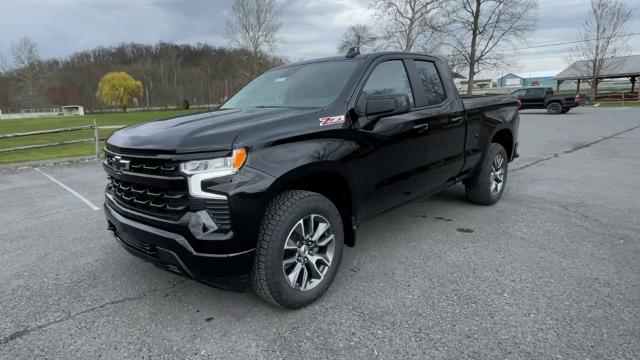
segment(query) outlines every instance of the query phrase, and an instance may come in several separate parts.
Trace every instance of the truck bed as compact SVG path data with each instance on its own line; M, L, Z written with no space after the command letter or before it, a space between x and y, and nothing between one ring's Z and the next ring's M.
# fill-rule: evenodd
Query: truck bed
M513 96L509 95L501 95L498 94L494 95L481 95L461 96L464 108L468 111L472 110L476 110L484 108L505 105L513 104L514 106L517 105L517 100Z

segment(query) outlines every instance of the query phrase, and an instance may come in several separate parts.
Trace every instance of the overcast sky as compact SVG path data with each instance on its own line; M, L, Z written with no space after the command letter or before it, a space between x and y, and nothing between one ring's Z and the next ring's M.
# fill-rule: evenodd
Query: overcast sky
M76 51L128 42L154 43L161 40L182 43L206 42L215 45L225 45L225 19L230 11L232 0L0 0L0 53L8 54L11 41L27 35L39 44L41 58L66 57ZM276 54L295 60L334 55L341 35L349 25L357 23L371 24L370 0L278 0L283 7L281 37L287 41L277 49ZM538 19L538 29L523 46L576 40L579 26L587 15L589 0L539 0ZM504 72L556 72L567 66L567 55L572 45L561 46L512 52L513 65L505 68ZM640 31L640 0L628 0L634 9L633 19L629 26L629 31ZM640 55L640 35L628 38L632 53Z

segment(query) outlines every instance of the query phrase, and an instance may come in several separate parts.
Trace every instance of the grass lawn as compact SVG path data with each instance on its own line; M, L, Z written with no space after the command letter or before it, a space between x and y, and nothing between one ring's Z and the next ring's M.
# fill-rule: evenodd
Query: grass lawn
M16 120L0 120L0 134L16 133L88 125L92 124L93 119L97 120L98 126L127 125L177 116L190 114L203 111L202 109L186 110L180 110L145 112L93 114L82 117L61 117L39 118ZM90 142L43 148L0 153L0 164L14 163L27 161L91 155L95 154L95 144ZM68 132L29 136L16 138L0 139L0 148L5 148L65 141L93 137L93 129ZM100 129L100 137L104 138L117 129Z

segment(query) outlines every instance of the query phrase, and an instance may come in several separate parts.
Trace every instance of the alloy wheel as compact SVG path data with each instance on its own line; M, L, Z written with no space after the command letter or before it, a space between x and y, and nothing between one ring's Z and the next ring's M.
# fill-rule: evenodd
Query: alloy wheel
M494 195L500 192L504 184L505 164L506 164L502 155L498 154L494 159L491 165L490 180L490 192Z
M323 216L316 214L311 214L298 221L291 230L284 244L283 271L288 284L295 289L302 291L307 291L312 289L322 282L332 263L335 249L335 235L332 230L330 222Z

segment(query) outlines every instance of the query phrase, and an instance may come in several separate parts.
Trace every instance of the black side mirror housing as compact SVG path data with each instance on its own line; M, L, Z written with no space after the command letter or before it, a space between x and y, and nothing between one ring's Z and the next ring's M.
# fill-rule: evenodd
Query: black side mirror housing
M358 102L357 111L364 116L365 124L359 124L363 127L368 124L383 117L384 117L406 113L410 111L410 104L409 97L406 93L401 95L385 95L365 96Z
M367 116L377 115L388 116L409 112L410 108L409 99L407 93L402 95L383 95L368 97L366 101L365 114Z

